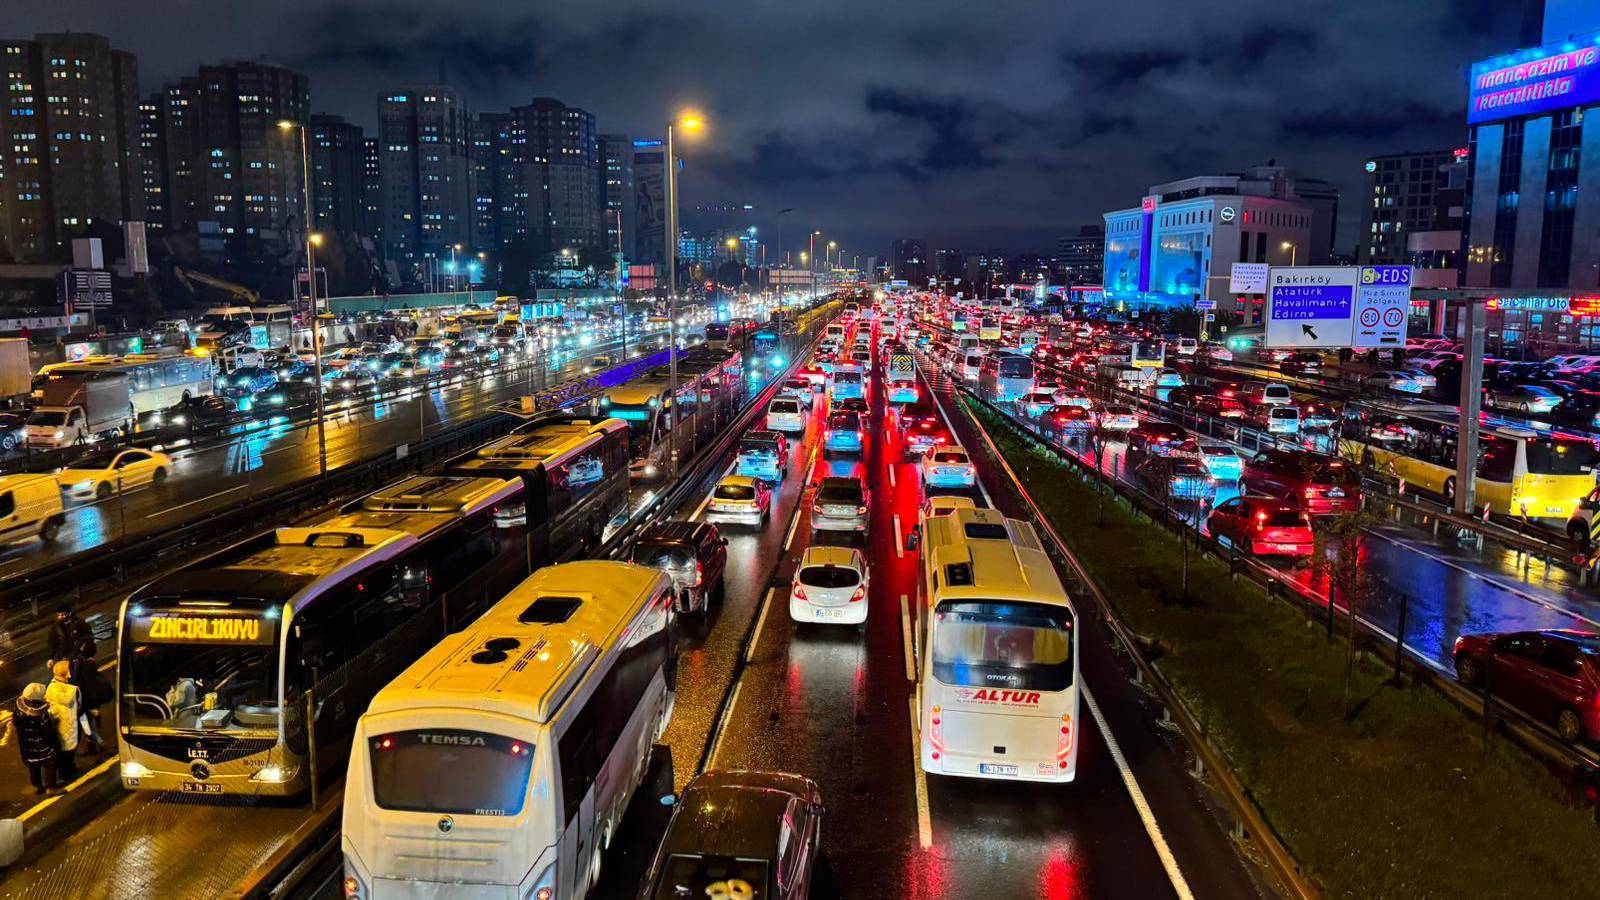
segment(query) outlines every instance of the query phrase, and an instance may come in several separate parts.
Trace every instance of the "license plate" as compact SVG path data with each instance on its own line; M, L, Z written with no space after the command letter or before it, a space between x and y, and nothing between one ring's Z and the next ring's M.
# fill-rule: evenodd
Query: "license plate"
M222 793L222 786L220 783L199 782L185 782L180 785L182 792L205 793Z
M842 610L823 608L816 608L815 612L818 618L829 619L833 619L842 618Z
M1333 488L1327 491L1326 494L1328 497L1337 499L1345 496L1343 489Z
M1271 543L1267 545L1269 549L1280 552L1292 553L1297 550L1299 545L1291 543Z
M1016 776L1019 770L1017 765L985 764L980 764L980 774L991 775Z

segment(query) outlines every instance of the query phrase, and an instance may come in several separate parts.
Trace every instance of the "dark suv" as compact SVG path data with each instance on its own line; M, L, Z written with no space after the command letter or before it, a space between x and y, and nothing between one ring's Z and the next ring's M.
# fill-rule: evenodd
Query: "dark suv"
M721 537L716 526L707 522L672 521L653 523L644 528L632 549L630 562L658 569L672 577L677 591L676 609L680 612L704 612L713 593L720 596L724 587L724 574L727 557L727 540Z
M1256 494L1280 498L1297 504L1313 515L1333 515L1359 510L1362 498L1358 474L1353 465L1338 457L1281 449L1268 449L1247 460L1238 487L1240 495Z

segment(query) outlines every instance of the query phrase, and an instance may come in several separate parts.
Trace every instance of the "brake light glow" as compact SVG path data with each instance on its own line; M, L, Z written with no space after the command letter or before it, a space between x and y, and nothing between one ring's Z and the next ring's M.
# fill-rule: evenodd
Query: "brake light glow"
M1071 748L1072 736L1072 728L1071 717L1064 715L1062 721L1056 754L1059 769L1067 768Z
M932 759L937 760L941 757L944 746L942 732L941 708L935 705L931 710L932 715L930 720L929 741L933 749L931 755Z
M806 593L802 587L796 585L793 590L792 593L793 598L802 601L810 602Z
M695 564L695 569L694 586L698 587L701 585L703 576L703 563L697 560Z

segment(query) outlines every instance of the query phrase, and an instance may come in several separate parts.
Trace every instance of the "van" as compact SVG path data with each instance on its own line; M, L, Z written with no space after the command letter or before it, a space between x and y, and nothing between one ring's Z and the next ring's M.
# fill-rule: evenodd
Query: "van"
M0 544L10 544L37 537L46 543L53 542L64 522L60 485L52 474L14 474L0 477Z
M1199 343L1197 339L1188 337L1180 337L1176 343L1176 350L1179 355L1191 356L1195 354L1199 347Z
M260 349L249 345L235 344L216 349L213 354L220 372L227 374L241 368L258 368L263 366L265 361L264 356Z
M1287 404L1292 403L1292 396L1288 386L1281 384L1267 384L1261 390L1261 402L1267 404Z
M962 364L962 377L969 381L977 381L980 376L984 356L975 350L968 350L964 356Z
M1298 408L1284 404L1275 404L1266 407L1265 420L1265 429L1268 433L1275 434L1291 435L1298 434L1300 427L1300 418Z

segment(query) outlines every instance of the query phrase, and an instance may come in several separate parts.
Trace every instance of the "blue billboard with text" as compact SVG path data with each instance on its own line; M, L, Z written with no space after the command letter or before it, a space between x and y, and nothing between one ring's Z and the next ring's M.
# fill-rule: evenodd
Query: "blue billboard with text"
M1600 31L1575 38L1485 60L1473 65L1469 76L1468 123L1476 124L1600 102Z

